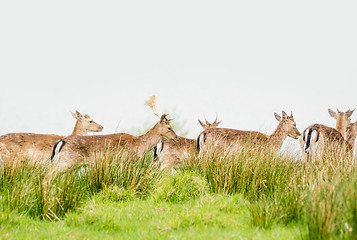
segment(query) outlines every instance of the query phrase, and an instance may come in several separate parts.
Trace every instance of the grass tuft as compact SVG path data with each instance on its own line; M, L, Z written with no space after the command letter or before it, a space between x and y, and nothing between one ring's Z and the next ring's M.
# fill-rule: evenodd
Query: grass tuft
M202 178L191 173L185 172L178 172L172 176L168 176L162 180L159 184L160 185L154 194L157 201L166 201L174 203L178 203L196 199L206 194L207 194L208 188L206 181Z

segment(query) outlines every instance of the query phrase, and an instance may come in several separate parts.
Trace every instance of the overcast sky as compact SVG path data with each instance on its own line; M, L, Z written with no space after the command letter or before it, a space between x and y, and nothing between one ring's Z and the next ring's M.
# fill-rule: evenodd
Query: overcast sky
M357 107L357 1L349 1L159 1L13 1L0 1L0 79L1 83L0 106L0 134L15 132L55 133L69 136L73 128L75 121L69 113L75 110L89 114L104 127L102 134L130 131L153 125L158 119L143 102L153 94L157 95L157 110L161 113L168 112L188 132L187 136L194 138L202 131L197 119L203 119L204 113L211 122L217 113L223 127L247 130L259 130L270 135L277 125L273 113L283 110L294 114L298 129L302 131L312 123L321 123L333 127L336 121L328 115L327 108L346 110ZM357 111L351 119L357 120Z

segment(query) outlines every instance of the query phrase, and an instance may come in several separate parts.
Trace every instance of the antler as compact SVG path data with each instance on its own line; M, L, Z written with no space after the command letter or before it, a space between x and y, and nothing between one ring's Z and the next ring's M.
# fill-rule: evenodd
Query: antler
M217 120L218 116L216 111L216 117L214 122L212 123L215 124L217 123Z
M204 113L203 113L206 125L210 125L210 124L207 120Z
M171 121L175 119L176 118L169 118L166 120Z
M154 114L160 118L162 117L156 112L156 96L154 95L152 95L149 100L145 101L145 105L148 105L152 110Z
M168 118L166 117L170 114L164 114L160 117L162 122L164 120L171 121L175 118Z
M153 113L161 119L161 122L164 118L165 119L168 121L170 121L174 119L175 118L167 118L168 114L164 114L160 116L156 111L156 96L154 95L152 95L149 100L145 101L145 105L147 105L152 109Z
M218 116L216 111L216 116L215 120L212 124L208 122L208 120L206 118L204 112L203 114L205 119L206 125L212 125L217 124Z

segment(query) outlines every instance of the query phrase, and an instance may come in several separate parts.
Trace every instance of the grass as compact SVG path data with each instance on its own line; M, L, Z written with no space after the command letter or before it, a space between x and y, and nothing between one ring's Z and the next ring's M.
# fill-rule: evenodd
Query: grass
M83 203L83 208L69 214L60 221L43 221L24 215L12 214L2 218L2 223L0 229L0 238L13 239L46 239L50 238L63 239L238 239L292 239L298 232L297 227L289 227L277 226L272 230L257 231L249 222L249 214L246 201L239 195L232 196L222 195L206 195L193 200L188 200L184 204L164 201L159 202L153 199L136 199L129 201L114 201L98 196Z
M108 151L93 154L85 164L76 166L73 170L46 178L51 166L36 164L28 164L26 159L10 166L5 167L0 175L0 238L13 239L50 238L69 239L100 239L248 239L357 239L357 177L355 160L344 155L326 154L319 159L312 162L302 162L295 156L284 156L278 153L263 151L246 147L243 151L218 153L213 150L201 157L193 156L185 161L176 174L160 171L157 165L151 161L152 156L148 155L140 159L126 154L119 154Z

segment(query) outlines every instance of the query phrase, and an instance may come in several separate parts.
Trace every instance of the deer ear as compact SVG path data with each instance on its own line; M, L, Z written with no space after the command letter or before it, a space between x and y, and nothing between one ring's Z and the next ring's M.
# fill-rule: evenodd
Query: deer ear
M337 113L330 109L328 109L328 111L331 117L335 118L336 120L337 117Z
M75 113L71 112L71 113L74 118L79 120L82 116L83 115L76 110Z
M276 119L276 120L280 122L282 118L282 117L275 112L274 111L274 115Z
M198 120L200 124L204 129L206 125L202 122L203 121Z
M288 115L284 112L286 111L282 111L282 117L285 119L289 118L288 117Z

